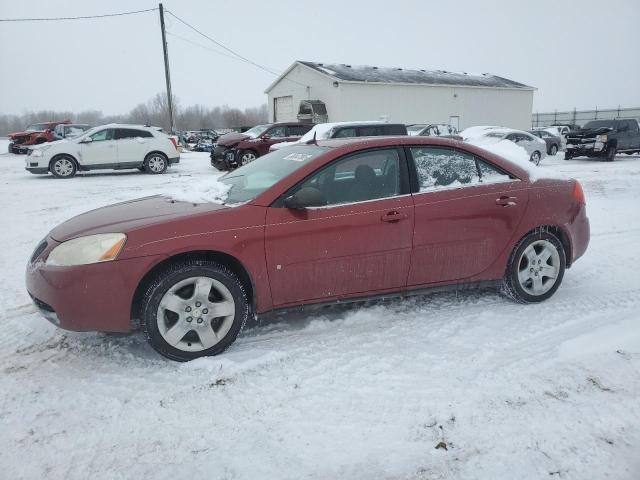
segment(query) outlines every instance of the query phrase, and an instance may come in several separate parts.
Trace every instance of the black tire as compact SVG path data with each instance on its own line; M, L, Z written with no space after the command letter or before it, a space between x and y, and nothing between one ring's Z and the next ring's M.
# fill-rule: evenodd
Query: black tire
M155 174L161 174L165 173L168 167L168 161L167 156L163 154L158 152L153 152L148 154L144 161L142 169L143 168L146 173Z
M526 235L515 247L510 257L503 283L502 292L511 299L519 303L536 303L541 302L551 297L559 287L563 278L566 266L566 258L564 248L560 240L553 234L543 229L539 229ZM540 248L541 253L543 247L555 250L557 256L549 257L548 262L557 262L554 282L550 285L551 278L545 275L545 268L552 265L545 263L536 265L535 272L525 253L532 245L535 253ZM532 293L534 281L539 275L541 287L547 289L538 294ZM520 279L525 276L531 276L525 282ZM544 278L547 278L547 284L544 283Z
M220 354L232 344L245 324L249 314L249 304L245 287L233 272L223 265L207 260L190 260L175 263L159 273L146 290L141 302L141 318L147 340L158 353L172 360L179 361L188 361L200 357ZM205 343L198 332L200 328L206 329L211 328L216 332L216 322L221 319L206 318L206 310L196 313L205 317L203 323L199 325L187 318L174 320L178 316L164 309L160 315L160 303L169 290L185 282L190 282L194 277L210 279L223 285L234 300L234 315L231 320L229 315L223 320L231 323L223 337L215 344L209 348L204 348L194 351L189 348L201 348L192 344ZM177 343L180 348L168 343L160 329L159 323L164 322L162 326L168 329L182 321L185 328L190 329ZM217 295L214 287L209 292L208 301L214 302L211 295ZM192 303L196 293L194 288L192 296L183 301ZM185 296L190 297L187 284L183 289L187 289ZM176 322L172 325L166 324L172 320Z
M557 154L558 150L558 146L554 144L550 147L549 155L554 156Z
M565 160L569 160L573 158L568 152L565 152L564 159Z
M617 151L617 148L614 146L609 146L606 153L605 161L610 162L614 162Z
M237 157L237 163L238 167L240 167L249 163L250 163L260 156L258 153L252 150L239 150Z
M49 165L49 171L57 178L65 179L72 178L76 175L77 171L77 164L74 158L68 155L58 155L52 159Z
M541 152L537 151L535 151L531 154L530 159L530 161L536 165L540 165L539 164L541 160Z

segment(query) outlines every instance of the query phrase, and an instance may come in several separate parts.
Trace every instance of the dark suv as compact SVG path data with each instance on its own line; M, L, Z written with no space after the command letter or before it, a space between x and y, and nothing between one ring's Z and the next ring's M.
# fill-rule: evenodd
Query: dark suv
M640 152L640 125L636 119L617 119L615 120L597 120L586 123L582 129L568 133L565 157L566 160L579 156L600 157L607 161L613 161L617 152L631 154Z
M229 170L246 164L267 153L271 145L281 142L292 142L297 140L315 125L310 123L293 123L275 123L255 126L243 133L229 133L219 138L211 154L211 165L220 170Z

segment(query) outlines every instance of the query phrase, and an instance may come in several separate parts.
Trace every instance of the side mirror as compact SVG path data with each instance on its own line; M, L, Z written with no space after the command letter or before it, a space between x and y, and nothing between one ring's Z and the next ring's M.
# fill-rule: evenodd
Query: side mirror
M261 137L263 141L267 141L271 139L271 136L269 134L265 134Z
M285 198L284 203L285 207L289 209L301 210L310 207L318 207L327 205L327 200L321 191L312 187L306 187L301 189L293 195Z
M93 138L91 137L87 137L83 139L80 143L89 143L93 142Z

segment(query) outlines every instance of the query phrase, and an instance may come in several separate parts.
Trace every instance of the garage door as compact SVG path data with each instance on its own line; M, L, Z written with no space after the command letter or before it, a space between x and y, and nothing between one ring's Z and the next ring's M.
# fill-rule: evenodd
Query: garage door
M284 96L282 97L274 97L274 112L275 122L282 122L295 121L295 118L293 108L293 96Z

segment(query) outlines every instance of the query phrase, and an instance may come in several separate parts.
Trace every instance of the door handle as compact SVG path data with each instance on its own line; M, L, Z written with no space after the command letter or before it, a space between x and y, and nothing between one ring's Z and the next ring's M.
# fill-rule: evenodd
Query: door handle
M517 204L517 197L505 196L501 196L495 200L496 205L500 205L504 207L509 207L516 206Z
M381 217L381 221L386 222L392 223L400 221L409 217L405 214L401 213L397 211L390 211L385 214Z

